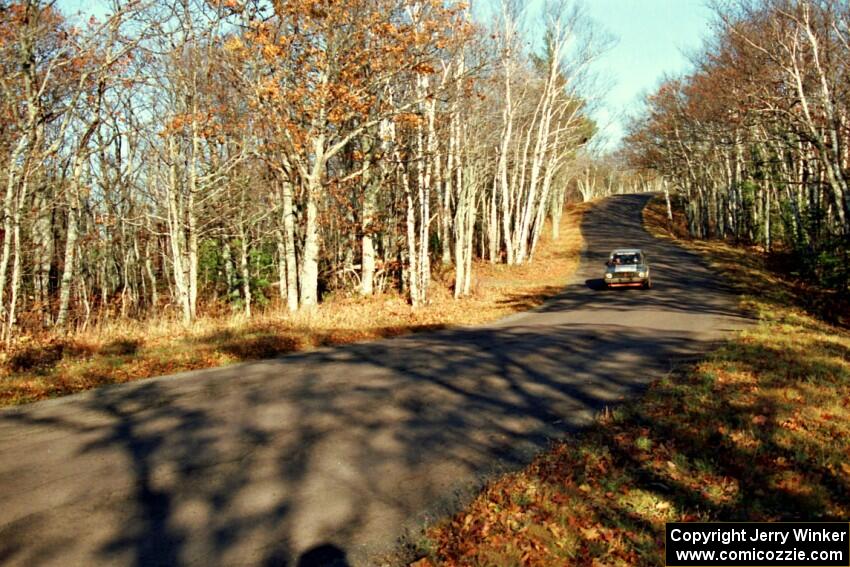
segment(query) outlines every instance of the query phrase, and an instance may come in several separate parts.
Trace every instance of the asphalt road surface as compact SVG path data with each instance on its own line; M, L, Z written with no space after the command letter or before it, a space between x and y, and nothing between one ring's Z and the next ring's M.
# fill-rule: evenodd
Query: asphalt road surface
M587 214L583 227L587 248L577 275L562 294L541 307L485 327L450 330L317 351L121 385L0 412L0 565L277 565L371 565L429 518L446 510L495 471L519 467L550 440L585 424L602 408L634 394L681 359L705 350L725 333L744 324L731 293L698 259L672 244L653 239L641 228L641 209L649 196L629 195L604 200ZM624 246L645 248L653 266L654 289L602 290L598 284L610 249Z

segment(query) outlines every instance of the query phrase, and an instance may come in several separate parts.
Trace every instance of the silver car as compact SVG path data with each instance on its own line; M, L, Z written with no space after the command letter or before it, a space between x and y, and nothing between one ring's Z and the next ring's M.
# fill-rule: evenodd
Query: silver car
M650 267L645 254L641 249L631 248L627 249L617 249L612 251L606 264L606 270L604 276L604 280L606 287L634 285L639 285L647 289L651 287L651 280Z

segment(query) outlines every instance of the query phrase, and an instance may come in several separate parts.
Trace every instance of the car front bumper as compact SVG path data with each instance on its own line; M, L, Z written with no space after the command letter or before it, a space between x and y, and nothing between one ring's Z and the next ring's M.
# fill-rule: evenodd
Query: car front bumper
M606 277L603 279L607 285L611 286L624 285L622 286L631 285L642 285L648 281L648 277L640 277L636 275L628 275L618 274L610 278Z

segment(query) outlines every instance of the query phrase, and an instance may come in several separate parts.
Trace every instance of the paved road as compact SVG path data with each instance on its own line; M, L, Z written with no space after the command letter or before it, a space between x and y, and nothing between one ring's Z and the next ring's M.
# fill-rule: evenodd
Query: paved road
M650 237L640 226L640 214L646 195L611 197L588 213L583 228L588 247L576 278L561 295L540 308L482 328L447 331L324 350L119 386L0 412L0 565L277 565L372 564L397 538L469 491L495 470L520 466L549 439L586 423L596 411L636 392L669 369L676 359L701 351L728 330L742 325L732 296L706 268L683 250ZM653 263L655 289L599 290L596 282L609 249L624 245L645 247Z

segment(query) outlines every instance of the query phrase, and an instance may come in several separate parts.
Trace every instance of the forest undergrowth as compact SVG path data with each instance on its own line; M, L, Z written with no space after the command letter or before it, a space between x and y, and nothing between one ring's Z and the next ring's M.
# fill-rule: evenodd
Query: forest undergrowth
M452 296L454 270L435 267L432 295L428 304L413 309L402 293L393 292L364 297L355 294L328 296L318 308L291 314L282 306L273 305L249 318L221 310L218 314L203 316L185 325L178 315L145 321L112 320L70 333L47 332L20 338L12 348L0 353L0 405L15 405L74 393L105 385L127 382L150 377L229 364L318 348L457 326L478 325L535 306L561 291L578 264L582 241L579 225L587 204L568 205L557 241L552 238L551 230L545 230L532 263L511 266L480 261L475 262L473 293L457 300Z

